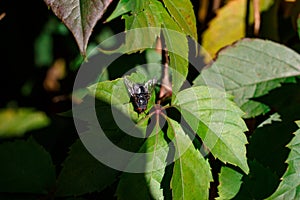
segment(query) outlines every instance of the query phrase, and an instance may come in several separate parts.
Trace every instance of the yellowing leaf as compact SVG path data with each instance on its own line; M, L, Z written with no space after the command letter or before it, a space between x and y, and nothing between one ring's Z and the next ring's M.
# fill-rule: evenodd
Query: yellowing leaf
M25 132L44 127L45 126L49 124L49 120L45 113L38 111L33 111L32 109L28 108L23 108L15 109L10 108L6 109L0 110L0 137L18 137L23 136Z
M216 54L220 49L244 37L245 37L245 25L246 19L245 21L246 13L246 0L231 0L223 7L217 11L217 16L210 22L209 27L203 34L203 40L202 44L204 48L201 53L205 58L205 62L208 63ZM259 3L260 12L267 10L274 4L274 0L261 0ZM250 1L249 22L251 25L254 21L253 1Z
M212 57L223 47L230 44L239 39L243 38L245 35L245 18L246 4L246 0L235 0L231 1L217 12L217 16L210 22L209 27L203 34L203 40L202 45L204 49L207 53L202 50L201 54L205 56L205 62L209 62Z

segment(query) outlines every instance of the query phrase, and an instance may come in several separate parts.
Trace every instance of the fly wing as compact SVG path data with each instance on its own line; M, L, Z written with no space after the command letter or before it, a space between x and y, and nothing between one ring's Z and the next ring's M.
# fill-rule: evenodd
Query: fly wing
M153 90L155 85L157 82L158 81L154 78L155 79L150 79L150 80L146 82L144 87L145 87L147 93L151 94Z
M136 85L125 76L124 78L124 82L127 88L129 93L130 93L131 96L133 96L135 92L134 91L134 85Z

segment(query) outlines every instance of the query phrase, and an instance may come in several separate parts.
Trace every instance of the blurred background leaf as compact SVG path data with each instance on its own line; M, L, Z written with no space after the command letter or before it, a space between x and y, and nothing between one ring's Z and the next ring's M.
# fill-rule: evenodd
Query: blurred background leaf
M7 108L5 109L1 109L0 112L0 138L20 137L24 135L26 132L36 129L42 128L50 124L50 120L44 112L38 111L33 110L35 109L27 108Z
M46 194L50 191L54 189L56 176L55 173L55 168L52 162L50 154L42 147L32 138L25 141L23 140L18 140L11 142L5 142L0 144L0 160L1 158L0 173L1 178L0 181L0 192L17 193L25 193Z

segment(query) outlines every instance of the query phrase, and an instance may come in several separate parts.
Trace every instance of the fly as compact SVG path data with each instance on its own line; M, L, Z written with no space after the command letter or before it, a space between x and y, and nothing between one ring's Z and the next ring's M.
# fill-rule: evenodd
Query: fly
M143 112L147 109L148 102L151 96L151 93L156 83L156 79L152 79L146 82L145 84L135 83L124 77L124 82L130 94L130 100L132 103L135 111L139 114Z

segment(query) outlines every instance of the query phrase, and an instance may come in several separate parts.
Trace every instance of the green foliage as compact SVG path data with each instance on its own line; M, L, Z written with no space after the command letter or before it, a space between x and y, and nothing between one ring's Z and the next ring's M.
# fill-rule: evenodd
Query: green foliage
M168 119L169 127L168 131L168 135L173 135L173 139L175 147L175 157L178 157L174 164L173 175L171 181L170 186L172 190L172 195L173 199L208 199L209 193L208 191L210 183L213 180L208 162L203 157L199 151L195 149L190 140L190 139L183 130L181 126L175 121Z
M167 149L168 149L167 143L164 139L164 134L161 130L157 122L154 127L152 132L149 137L141 147L137 153L149 153L145 161L145 169L146 173L124 173L121 177L121 179L116 192L117 196L121 199L151 199L151 197L155 199L163 199L163 191L161 185L163 178L166 165L165 161L167 157L168 153ZM135 158L133 158L129 165L130 166L137 164Z
M299 129L295 132L295 136L288 145L288 146L291 150L291 151L286 162L288 163L288 167L285 173L282 178L282 181L276 191L269 197L266 199L297 199L300 197L299 190L300 185L299 174L300 174L299 167L300 163L299 159L300 145L299 147L300 137L300 129ZM295 122L297 123L298 127L300 127L300 121Z
M226 48L219 52L216 62L213 63L211 67L203 71L199 77L194 82L195 85L210 85L219 88L224 89L235 97L235 101L246 113L246 118L253 117L266 113L269 109L267 106L251 99L265 95L271 90L281 86L282 83L295 82L295 77L300 75L300 55L288 48L273 42L256 39L244 39Z
M258 128L263 127L263 126L268 124L272 124L272 122L279 121L281 121L280 116L278 113L275 113L273 114L267 119L258 126Z
M167 0L163 0L164 3L169 12L174 19L177 23L184 31L187 35L189 35L193 37L196 42L197 40L197 32L195 24L196 23L195 16L192 11L193 11L193 7L190 1L186 1L174 0L175 1Z
M226 163L228 162L238 166L247 173L249 169L246 162L246 152L245 145L248 141L243 133L247 129L241 116L244 113L231 101L232 97L216 89L201 86L190 88L182 91L177 94L173 104L166 108L170 109L172 107L176 108L180 111L190 127L198 134L206 146L211 150L212 154ZM207 161L194 146L191 139L188 136L190 133L185 125L181 124L162 114L155 117L166 118L168 125L167 133L159 127L158 121L156 121L154 130L141 148L141 152L152 152L153 146L164 146L164 135L167 135L174 145L175 149L174 157L175 161L171 183L170 182L174 199L181 198L195 198L208 199L208 194L209 182L212 181L209 165ZM129 101L129 97L122 79L118 79L113 81L101 82L89 88L98 99L107 102L123 111L128 117L137 121L136 124L145 119L137 119L136 113L132 112L133 108L129 108L125 103ZM163 176L163 171L156 170L150 173L145 173L145 185L141 184L133 187L140 191L144 191L142 196L146 190L145 188L149 188L150 196L161 197L163 192L159 190ZM164 163L166 150L157 153L150 158L150 163L146 162L145 170L160 169L165 167L166 163ZM142 175L125 174L121 179L117 194L124 198L124 192L128 190L129 182ZM134 74L130 78L136 77L136 80L142 80L142 75ZM189 185L197 184L197 190ZM148 105L151 110L152 103ZM150 109L150 115L154 115ZM135 164L129 162L129 166ZM219 123L223 123L221 128ZM154 160L159 158L159 162Z
M233 199L265 199L276 187L278 176L272 172L269 168L256 161L249 161L250 172L248 176L244 176L242 179L242 184L240 189L238 193Z
M69 93L61 96L57 90L49 95L50 102L71 98L75 101L72 111L74 122L80 124L75 137L69 138L68 132L75 132L63 122L48 126L50 121L46 114L27 108L0 110L0 199L109 199L113 198L122 199L264 199L299 199L299 151L300 121L294 122L300 115L299 98L300 57L297 51L297 44L291 49L278 43L260 39L238 39L248 36L254 20L252 2L248 6L246 0L222 1L224 5L216 11L216 17L209 22L205 32L194 14L196 1L184 0L120 0L113 5L111 0L77 1L58 1L44 0L48 6L61 21L50 19L34 41L34 62L36 66L49 66L63 52L55 52L55 42L53 36L68 37L66 26L72 32L81 52L64 59L71 70L77 70L81 62L93 63L93 56L100 52L109 56L120 53L124 54L114 63L105 67L106 60L98 62L102 74L89 74L95 77L83 81L85 85L74 90L70 98L70 88L65 89L64 80L58 83ZM284 19L277 17L279 1L267 0L259 2L262 20L261 37L267 30L271 39L276 39L287 45L296 41L295 36L300 35L299 15L297 21L298 31L294 28L287 39L278 27L280 20L285 20L289 13L286 9ZM158 83L151 92L145 112L137 113L122 77L131 70L127 77L130 81L142 84L153 78L158 79ZM215 59L200 72L195 75L189 62L194 56L199 59L196 44L201 38L204 49L211 55L216 55ZM169 70L172 89L166 98L160 96L164 88L165 68L160 65L165 56L159 53L159 41L167 49ZM116 47L117 41L114 36L106 40L99 49L93 50L97 42L101 42L118 32L120 27L124 27L125 39L121 45ZM22 91L29 97L34 91L34 80L22 86ZM113 149L107 148L107 140L116 148L130 153L130 157L116 155ZM201 51L206 63L210 60L210 56ZM107 8L116 5L112 13L105 13ZM105 25L101 24L102 16L108 16ZM184 81L193 82L193 86L183 85ZM62 132L56 133L57 127L62 127ZM90 58L82 58L88 51ZM113 163L121 164L118 169ZM71 111L64 114L71 116ZM204 1L199 1L202 7ZM99 150L95 155L94 149Z
M0 138L4 138L19 137L23 136L25 133L35 129L38 129L46 126L49 125L50 121L48 117L47 117L45 113L28 108L18 108L16 109L12 108L9 108L5 109L1 109L0 112Z
M157 37L160 37L160 33L162 30L162 35L166 41L166 46L169 52L170 60L170 66L173 70L173 80L172 84L174 94L178 91L187 76L188 56L188 46L186 36L189 35L196 39L197 39L195 16L190 14L193 13L192 6L189 1L164 1L166 7L170 13L170 15L163 6L162 3L156 0L151 0L143 1L143 3L134 3L124 0L125 1L120 1L117 7L113 13L108 19L111 20L122 14L122 16L125 20L125 31L127 29L125 49L131 52L138 51L142 51L146 48L154 48ZM156 16L152 14L156 12ZM135 38L141 38L138 40Z
M0 192L19 193L25 193L46 194L54 188L55 184L55 169L50 157L49 153L44 150L34 139L31 138L26 141L17 140L13 142L5 142L0 145L0 160L1 158L0 173L1 178L0 181Z
M190 126L200 137L206 146L209 148L213 155L221 160L225 163L230 163L239 166L246 174L249 171L246 160L246 153L245 144L247 143L247 139L243 133L247 128L241 117L244 113L234 104L230 100L232 97L215 89L201 86L197 86L181 91L176 97L174 104L180 111L187 122Z
M40 67L43 66L43 67L48 66L52 64L54 60L53 49L54 51L53 43L54 43L53 39L53 35L56 34L63 35L67 35L68 31L64 24L60 23L57 19L51 18L50 18L48 22L44 26L42 31L40 34L36 39L35 44L34 42L35 56L35 62L36 66Z
M58 178L57 183L57 196L76 196L96 191L100 191L107 186L113 183L116 178L119 172L106 166L101 163L90 154L88 152L80 141L76 141L71 147L70 153L68 158L64 161L62 170Z
M219 195L219 197L215 199L218 199L216 200L227 199L232 199L238 192L242 183L241 178L242 178L242 174L228 167L222 167L219 175L219 179L220 183L218 187Z

